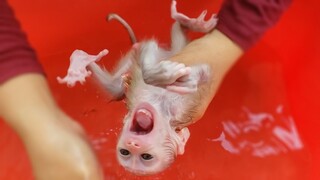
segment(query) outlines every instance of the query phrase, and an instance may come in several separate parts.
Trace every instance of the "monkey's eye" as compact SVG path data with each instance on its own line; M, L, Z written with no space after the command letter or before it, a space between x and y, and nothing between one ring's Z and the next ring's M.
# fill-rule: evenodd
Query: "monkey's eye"
M153 156L147 153L143 153L145 154L141 154L142 159L146 160L150 160L154 157Z
M124 156L128 156L130 153L128 150L124 149L120 149L120 154Z

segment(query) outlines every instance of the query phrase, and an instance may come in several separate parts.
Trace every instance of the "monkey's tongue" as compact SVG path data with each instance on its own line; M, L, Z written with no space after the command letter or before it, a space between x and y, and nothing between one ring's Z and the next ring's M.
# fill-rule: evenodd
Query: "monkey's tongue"
M137 111L135 116L137 123L140 127L141 129L146 130L150 130L150 127L151 129L153 125L152 116L150 112L144 109L141 109Z

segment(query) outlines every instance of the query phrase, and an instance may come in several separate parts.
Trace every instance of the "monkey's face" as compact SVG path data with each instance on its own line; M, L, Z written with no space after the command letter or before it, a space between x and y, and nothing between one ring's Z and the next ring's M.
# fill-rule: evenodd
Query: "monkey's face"
M181 133L176 133L171 127L168 119L164 119L156 108L146 103L142 103L130 113L127 115L121 135L118 141L117 150L117 157L120 164L130 171L136 174L143 175L153 174L162 171L172 163L177 154L183 154L184 146L189 136L189 132L186 128L182 138Z

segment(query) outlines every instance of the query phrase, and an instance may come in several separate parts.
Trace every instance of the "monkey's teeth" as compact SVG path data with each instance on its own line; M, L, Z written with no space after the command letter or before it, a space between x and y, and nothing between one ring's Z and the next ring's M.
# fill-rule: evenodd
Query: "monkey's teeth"
M152 118L152 114L148 111L144 109L141 109L136 112L138 113L142 113L149 117L150 118Z

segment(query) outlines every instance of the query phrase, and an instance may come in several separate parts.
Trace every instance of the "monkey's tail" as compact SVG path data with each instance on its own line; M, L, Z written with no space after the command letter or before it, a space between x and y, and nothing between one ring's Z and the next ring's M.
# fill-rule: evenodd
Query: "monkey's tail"
M113 19L114 19L120 22L127 30L129 34L131 42L133 43L131 44L135 44L137 41L136 37L130 25L121 17L117 14L113 13L110 13L107 18L108 21L112 20Z

